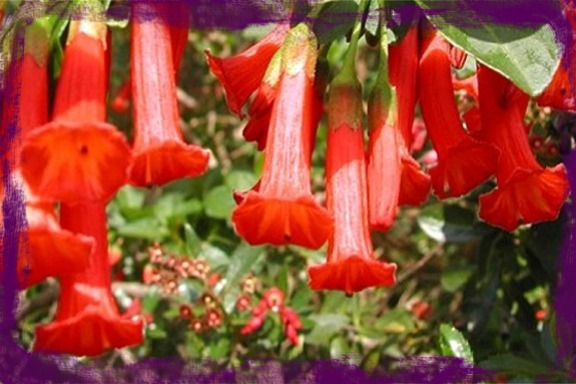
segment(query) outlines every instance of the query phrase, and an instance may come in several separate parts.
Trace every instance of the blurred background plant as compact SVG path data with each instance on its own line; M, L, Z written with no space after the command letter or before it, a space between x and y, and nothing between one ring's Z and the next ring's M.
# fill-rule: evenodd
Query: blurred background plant
M177 84L181 123L186 139L212 151L208 172L200 178L182 180L150 189L124 186L107 208L109 220L110 263L113 268L115 298L127 316L140 316L146 321L144 344L111 352L92 360L104 366L135 362L145 358L174 356L211 359L220 367L238 366L249 356L302 361L345 358L371 372L393 368L393 359L414 356L454 355L505 374L499 378L525 383L540 377L562 377L555 360L554 315L551 302L563 229L564 213L557 221L521 227L511 234L480 222L477 218L478 196L490 188L484 184L465 198L439 202L432 196L421 208L402 208L392 228L387 233L373 233L375 253L398 265L397 285L388 289L369 289L348 298L343 292L312 292L307 283L307 267L323 263L326 250L313 251L296 246L274 247L250 247L235 234L230 219L234 204L233 191L250 189L257 181L263 158L253 143L247 143L240 134L245 123L227 110L222 87L207 67L204 51L209 49L215 56L228 57L260 39L271 28L263 26L232 33L221 30L190 30ZM120 23L112 28L112 64L109 121L130 136L132 120L121 90L128 76L129 46L128 28ZM58 287L53 279L25 291L18 316L22 346L31 347L35 325L46 321L54 314ZM528 116L533 150L543 164L558 164L558 135L553 126L554 112L533 105ZM322 118L312 168L313 186L319 195L323 189L326 121ZM359 53L359 74L366 85L374 84L377 53L362 40ZM329 62L340 63L348 46L343 38L331 45ZM413 156L422 162L431 147L427 142ZM53 75L59 66L60 56L53 56L51 65ZM465 94L458 98L463 114L468 101Z

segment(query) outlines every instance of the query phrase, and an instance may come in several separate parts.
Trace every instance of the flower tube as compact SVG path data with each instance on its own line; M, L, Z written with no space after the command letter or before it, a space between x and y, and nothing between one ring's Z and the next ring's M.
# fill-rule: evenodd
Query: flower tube
M129 171L129 182L136 186L162 185L181 178L199 176L206 171L210 152L192 144L186 144L183 140L176 97L176 85L174 76L166 75L175 73L169 28L165 21L159 19L147 20L139 15L144 12L161 10L160 4L133 3L133 16L131 42L131 69L134 122L133 162Z

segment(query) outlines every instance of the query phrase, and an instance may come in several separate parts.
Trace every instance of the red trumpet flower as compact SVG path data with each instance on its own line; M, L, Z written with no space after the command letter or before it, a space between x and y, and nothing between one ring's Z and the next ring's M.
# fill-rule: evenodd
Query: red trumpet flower
M104 24L84 20L71 22L69 36L56 93L54 109L54 121L36 129L25 137L21 154L22 174L33 193L42 198L68 202L108 200L126 180L126 172L130 157L130 151L123 135L105 121L105 101L107 90L107 66L106 51L108 47L106 41L107 28Z
M310 287L315 290L325 289L334 290L341 290L349 294L374 286L389 286L394 284L396 265L376 260L373 251L369 232L365 157L362 127L362 95L360 85L354 76L351 80L347 71L336 77L330 88L328 111L328 129L326 162L327 184L326 190L328 211L334 216L334 231L329 239L327 264L310 267L308 271L310 278Z
M576 112L576 90L574 84L576 77L574 62L576 53L576 42L573 40L576 39L576 7L573 0L562 0L562 7L566 18L570 26L571 40L571 45L567 46L561 58L560 63L551 81L541 94L535 99L540 106L546 106L562 110L566 110Z
M160 19L149 20L139 17L144 12L159 11L164 4L133 3L133 17L131 41L132 89L134 108L134 142L133 147L134 159L130 169L129 183L138 186L161 185L181 178L199 176L206 171L209 158L209 152L195 145L186 144L183 140L176 97L176 86L174 76L165 76L174 73L173 53L170 41L170 31L168 25Z
M74 232L94 237L96 248L92 258L90 267L83 272L62 277L60 281L60 294L56 316L52 323L37 326L34 350L49 351L72 354L80 356L96 356L111 348L118 348L140 344L143 339L143 326L141 321L124 319L120 314L110 288L110 271L109 266L105 203L61 204L61 227Z
M481 142L473 138L463 129L454 96L451 77L449 50L448 43L443 40L438 31L425 31L421 49L419 72L419 89L421 110L431 141L438 155L438 165L429 170L434 191L439 198L456 197L467 193L491 176L496 170L499 153L498 149L490 144Z
M256 90L261 83L270 62L275 53L280 49L290 28L288 23L281 23L263 39L255 45L232 57L224 59L217 58L208 51L205 52L208 60L208 64L212 72L220 81L226 93L226 99L229 109L238 116L242 117L242 108L246 103L251 94Z
M480 114L484 139L498 146L502 152L496 174L498 186L494 191L479 197L480 206L479 215L485 221L510 231L514 230L521 223L534 223L555 219L570 189L564 165L560 164L552 168L543 168L533 156L523 123L523 119L528 103L529 97L507 79L487 67L481 67L478 71Z
M419 164L410 154L413 138L412 130L414 119L414 113L418 95L418 28L413 26L398 44L389 46L389 68L390 82L396 89L398 104L396 134L396 145L401 163L401 179L398 197L398 205L420 205L427 199L430 191L430 176L422 171Z
M93 246L93 240L88 237L74 234L60 228L52 202L42 200L32 194L21 177L18 163L11 175L19 185L24 186L27 227L21 234L22 239L17 264L20 288L26 288L42 281L50 276L58 276L81 271L87 267ZM10 65L9 70L10 94L17 89L21 91L3 100L2 129L8 129L9 124L16 123L20 128L21 137L25 137L36 128L48 122L48 89L47 64L49 41L49 27L46 18L41 18L34 21L26 30L24 53L21 66ZM20 149L18 141L14 141L11 149L17 154ZM0 194L3 198L2 186L0 184ZM14 106L18 105L18 113Z
M237 233L252 245L266 243L281 245L289 243L316 249L324 243L332 231L332 219L326 210L315 201L311 192L310 181L310 155L312 148L313 113L309 110L313 104L313 84L317 50L315 37L308 27L302 24L291 30L286 39L282 60L282 71L273 108L267 140L264 167L258 191L252 190L247 192L240 204L233 212L232 219Z

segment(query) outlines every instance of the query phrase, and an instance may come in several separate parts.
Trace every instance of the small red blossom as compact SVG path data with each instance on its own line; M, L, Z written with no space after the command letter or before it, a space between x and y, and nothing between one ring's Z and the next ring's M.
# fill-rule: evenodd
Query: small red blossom
M244 311L248 310L251 306L251 299L247 294L246 296L245 294L240 296L237 300L236 305L236 309L239 311Z
M534 316L537 321L544 321L546 318L548 314L546 310L544 309L540 309L536 311L535 310Z
M248 322L241 330L240 332L242 335L246 335L252 333L257 330L263 325L265 318L265 314L261 316L254 315Z

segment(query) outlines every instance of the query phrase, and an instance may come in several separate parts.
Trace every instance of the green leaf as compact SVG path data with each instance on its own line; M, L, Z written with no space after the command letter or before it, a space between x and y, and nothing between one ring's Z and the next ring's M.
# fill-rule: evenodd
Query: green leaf
M461 265L459 266L448 266L442 271L441 280L442 287L449 292L455 292L459 290L468 280L473 273L477 267L470 265Z
M144 203L145 198L145 194L144 190L140 189L130 186L125 186L119 190L114 200L118 205L121 210L129 208L134 209L138 209L142 207Z
M379 332L385 335L390 333L403 334L409 333L413 331L415 325L414 320L414 316L406 310L402 308L396 308L386 313L377 320L374 328ZM365 334L368 328L362 328L361 332Z
M146 336L152 339L164 339L168 336L167 335L166 331L158 327L157 328L151 329L146 332Z
M367 354L361 364L361 366L362 370L366 372L370 372L376 369L377 368L380 361L381 356L380 347L375 347Z
M205 258L208 263L212 269L216 269L220 267L228 265L230 263L230 259L224 251L219 248L208 243L203 242L200 247L198 255Z
M222 185L210 190L204 197L204 206L206 214L210 217L218 219L228 219L236 205L233 199L233 192L229 187Z
M255 174L251 172L242 170L233 170L225 176L224 181L227 186L232 190L237 189L235 190L243 191L251 189L258 180Z
M440 2L433 0L415 0L421 7L428 11L428 18L440 31L444 37L454 45L474 56L477 60L509 78L519 87L531 96L535 96L541 93L550 81L559 64L560 51L555 41L554 33L550 26L543 21L532 26L522 28L510 25L496 24L488 12L495 12L488 7L471 7L466 0L449 0ZM561 12L556 1L549 1L546 11L550 13L545 16L561 18ZM510 7L518 7L518 14L529 16L532 12L526 12L522 7L522 2L513 2Z
M341 358L347 355L349 350L349 348L347 342L345 338L341 336L336 336L330 343L330 358L332 359L336 359Z
M428 236L437 241L441 242L464 243L474 240L479 239L484 231L478 226L474 226L476 219L474 213L464 208L454 205L448 205L444 203L437 203L422 209L417 220L420 227Z
M324 3L318 17L313 26L313 30L317 37L319 44L327 44L347 34L352 27L356 19L358 10L358 5L355 1L349 0L342 0L338 1L331 1Z
M483 361L478 364L478 367L506 373L510 373L516 375L525 375L532 377L539 375L551 374L551 367L541 364L537 362L509 354L505 354L503 355L494 356Z
M314 345L326 345L326 342L333 336L338 333L343 332L344 327L350 322L347 316L339 314L321 314L309 316L310 319L316 322L316 324L309 335L307 337L307 343Z
M259 258L264 254L264 247L260 246L256 247L251 246L245 243L241 243L234 251L231 256L231 262L227 273L224 279L225 283L221 290L224 294L232 287L237 286L242 279L246 276L254 264L258 262Z
M118 234L121 236L137 238L143 238L160 241L169 235L169 232L167 228L159 223L157 219L153 217L145 217L145 218L127 223L123 226L118 228Z
M202 244L201 240L193 228L189 223L185 223L184 228L185 242L186 254L192 256L196 256L198 253Z
M452 356L465 359L468 363L473 364L474 362L473 355L468 342L461 332L447 324L440 324L440 347L441 351L444 356Z

